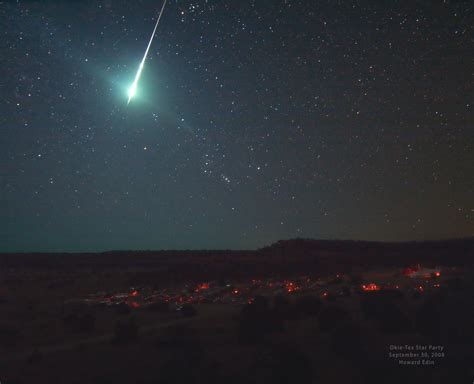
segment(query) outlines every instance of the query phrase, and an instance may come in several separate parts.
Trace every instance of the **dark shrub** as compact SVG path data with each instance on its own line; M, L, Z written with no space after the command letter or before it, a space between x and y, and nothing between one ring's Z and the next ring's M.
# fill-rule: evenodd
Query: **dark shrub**
M337 328L332 330L332 347L337 356L353 361L356 361L362 357L363 347L363 343L361 333L361 329L352 322L341 323Z
M257 343L263 341L264 336L265 332L265 320L261 316L257 316L254 314L250 315L251 311L249 308L252 304L249 304L244 307L240 318L238 332L238 338L240 343L247 344ZM248 311L248 314L244 313Z
M363 283L362 277L359 275L357 275L353 274L355 275L350 275L349 279L350 283L350 284L358 286Z
M260 295L256 295L251 306L257 313L264 313L268 311L269 307L268 299L265 297Z
M349 287L345 286L344 286L341 293L343 297L350 297L351 295L351 289Z
M166 328L162 335L157 338L155 345L160 350L164 360L160 367L159 382L163 384L168 383L221 383L223 382L218 373L218 367L212 364L207 358L195 329L184 325L177 325Z
M197 312L196 307L190 304L184 304L181 309L181 314L185 317L192 317L196 316Z
M288 384L298 383L299 384L312 383L313 373L311 361L307 355L300 350L296 345L289 344L275 346L266 353L259 353L256 361L251 366L249 370L249 376L245 382L258 384L263 383Z
M395 290L383 290L385 291L368 292L364 293L361 303L361 308L365 318L374 320L378 323L381 330L388 333L392 333L407 332L411 330L412 326L412 322L400 309L398 303L403 294Z
M164 301L158 301L160 302L155 302L150 304L147 308L151 311L160 313L164 313L169 312L170 306L169 308L169 303Z
M445 293L436 295L430 298L424 303L419 308L416 315L416 330L421 334L447 343L468 344L474 343L474 313L474 306L472 302L472 298L467 294L463 292L454 294L450 293Z
M108 375L99 375L101 376L97 376L92 379L92 384L116 384L117 380L113 377Z
M196 330L185 325L174 325L176 326L171 326L165 329L162 335L157 338L155 344L158 349L175 350L179 353L198 354L202 351L201 343L196 331Z
M256 296L252 302L243 306L241 312L241 317L246 319L259 317L263 316L267 316L269 314L269 310L268 301L265 297L261 296Z
M10 347L16 345L20 335L20 331L18 327L12 324L0 324L0 346Z
M293 319L297 317L296 308L292 304L288 298L282 295L278 295L274 298L272 310L272 315L276 318L283 320Z
M79 313L81 314L74 313L70 313L66 315L62 318L63 324L71 330L77 332L92 332L95 328L95 323L96 319L93 313L88 312L86 313Z
M96 320L95 315L89 312L89 313L84 314L79 317L78 326L78 330L82 332L90 332L94 330L95 328L95 322Z
M136 341L138 337L138 327L133 317L125 321L119 320L116 324L114 332L114 342L120 344L124 344L131 343Z
M325 299L327 302L334 303L336 300L336 295L332 293L327 293L325 297Z
M396 303L395 299L397 299L396 294L392 293L394 291L375 291L371 292L364 292L361 299L361 308L364 315L368 320L378 315L392 306Z
M421 292L419 290L415 290L411 293L411 297L415 300L419 300L421 297Z
M450 290L454 292L460 291L464 291L466 287L466 284L461 278L457 277L456 277L448 279L445 283L446 287Z
M159 379L158 383L163 384L193 383L198 383L198 377L196 372L197 368L196 367L197 363L185 355L181 356L174 355L172 356L166 356L165 360L161 363L160 368L159 375Z
M297 308L298 312L305 316L315 316L320 312L321 308L321 301L318 297L314 296L302 296L297 299L295 304Z
M319 326L322 331L330 331L334 329L340 325L344 323L349 322L350 318L349 314L344 310L339 307L333 305L329 305L321 311L318 317Z
M222 373L222 366L218 361L214 360L207 360L200 365L199 370L199 378L198 382L209 384L220 384L228 382L225 378Z
M185 355L176 355L166 356L163 363L160 368L158 383L163 384L199 383L214 384L220 384L229 382L222 376L220 364L216 361L213 361L205 357L198 360L188 355L184 354Z
M398 306L394 304L394 305L387 308L383 312L379 313L377 320L378 320L380 329L384 332L389 333L401 333L410 332L412 329L412 322Z
M245 305L242 309L239 321L239 342L244 343L255 343L263 341L266 334L283 330L282 320L273 315L272 311L269 310L268 306L268 302L265 298L257 296L253 303Z
M77 323L79 319L79 315L74 313L69 313L62 318L63 324L68 327L74 327Z
M436 339L440 337L441 319L441 306L439 302L433 298L429 299L421 305L416 313L415 326L416 331L422 335L432 337Z
M128 305L125 303L120 303L116 306L116 310L119 315L127 315L131 313L132 311L132 310L129 305Z
M43 358L43 354L37 349L35 349L28 357L27 359L27 363L30 364L36 363L42 360Z
M396 289L385 289L381 291L380 290L380 295L388 299L396 300L400 300L404 298L404 294L403 291Z
M79 301L75 300L73 301L69 301L63 302L61 308L61 312L67 314L76 314L85 312L88 308L88 305L82 301ZM33 309L34 303L30 302L29 305L31 310Z
M342 284L343 282L343 281L342 277L338 276L340 277L336 277L330 280L329 280L327 284L330 285L335 285Z

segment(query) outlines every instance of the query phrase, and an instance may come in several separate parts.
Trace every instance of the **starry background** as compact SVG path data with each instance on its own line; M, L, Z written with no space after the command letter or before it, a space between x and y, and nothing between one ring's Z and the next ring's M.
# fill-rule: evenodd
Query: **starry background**
M169 0L148 57L135 97L127 107L127 92L145 50L161 5L161 1L91 1L0 2L0 94L0 165L0 251L98 251L114 249L252 249L286 238L394 240L435 239L474 235L474 7L471 1L297 1Z

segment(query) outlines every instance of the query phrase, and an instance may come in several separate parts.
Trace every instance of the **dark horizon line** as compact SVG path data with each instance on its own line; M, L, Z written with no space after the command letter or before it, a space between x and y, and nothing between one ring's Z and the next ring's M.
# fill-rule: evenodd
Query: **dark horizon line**
M282 239L276 241L268 245L254 249L207 248L193 249L120 249L114 249L102 251L79 251L75 252L61 251L24 251L16 252L0 251L0 256L5 255L13 255L36 254L40 255L49 254L65 254L69 255L98 254L125 253L129 252L134 253L172 252L176 253L185 252L187 253L192 252L256 252L268 249L281 243L296 241L302 241L327 244L334 243L352 243L383 246L386 245L405 245L426 244L447 243L469 241L474 241L474 235L472 236L443 238L439 239L421 240L396 240L392 241L376 240L335 239L296 238Z

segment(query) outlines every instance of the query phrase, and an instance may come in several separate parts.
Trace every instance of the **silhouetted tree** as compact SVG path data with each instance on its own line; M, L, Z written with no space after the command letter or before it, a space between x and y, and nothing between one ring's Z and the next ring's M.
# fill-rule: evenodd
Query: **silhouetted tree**
M315 296L308 295L297 298L295 304L298 312L305 316L316 316L320 312L321 308L321 300Z
M191 317L196 316L197 312L196 307L191 304L184 304L181 309L181 312L184 317Z
M42 360L43 358L43 353L37 349L35 348L33 352L29 355L27 359L27 363L30 364L36 363Z
M219 374L218 366L208 360L197 333L195 329L185 325L176 325L167 328L156 340L155 345L162 353L166 357L160 367L160 383L164 384L194 382L217 383L222 380Z
M349 322L350 318L349 314L341 308L333 305L329 305L322 309L322 310L319 314L318 318L319 326L322 331L330 331L336 328L340 325Z
M19 338L20 334L20 330L16 325L7 323L3 323L5 324L0 324L0 346L9 347L10 347L14 346L17 342Z
M170 307L168 302L163 301L159 301L151 304L147 307L150 311L161 313L164 313L169 312Z
M116 310L119 315L127 315L131 313L132 311L132 310L129 305L128 305L125 303L120 303L116 306Z
M364 343L362 339L361 329L352 322L348 321L340 324L335 328L333 330L331 335L332 347L337 356L348 360L357 361L363 356L363 347Z
M133 317L126 320L121 320L117 321L114 332L114 339L113 341L119 344L125 344L137 341L138 335L138 327Z
M287 384L299 383L298 384L312 383L313 375L313 371L311 361L308 356L299 349L296 345L290 344L272 346L271 350L266 352L259 352L257 359L251 366L248 373L248 376L245 381L251 383L264 383Z
M239 321L238 338L241 343L257 343L263 341L267 334L282 330L281 319L277 319L272 313L269 308L267 299L262 296L256 296L253 302L244 306L241 312Z
M82 332L90 332L94 330L95 328L95 323L96 319L94 314L90 312L83 314L79 317L78 322L78 330Z
M282 295L277 295L274 299L272 309L272 314L275 319L286 320L292 319L297 317L296 308L292 304L288 298Z
M382 331L389 333L409 332L412 328L412 322L406 314L402 312L399 306L399 300L403 295L394 289L393 291L380 291L364 293L361 302L361 308L364 315L367 319L371 319L376 321Z

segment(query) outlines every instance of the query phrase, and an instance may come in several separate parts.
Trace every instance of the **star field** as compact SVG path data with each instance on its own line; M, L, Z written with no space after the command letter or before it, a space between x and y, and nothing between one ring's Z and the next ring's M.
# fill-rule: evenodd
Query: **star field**
M303 237L326 239L410 240L474 236L474 11L471 1L262 1L168 1L149 53L135 97L127 107L127 93L154 26L161 2L151 1L104 1L0 2L1 43L0 162L1 251L98 251L114 249L141 249L256 248L284 238Z

